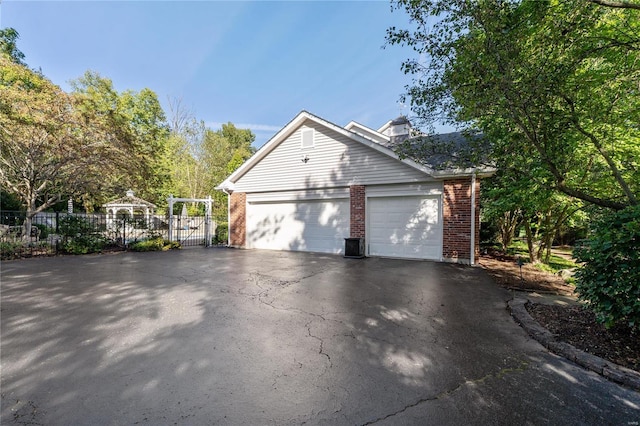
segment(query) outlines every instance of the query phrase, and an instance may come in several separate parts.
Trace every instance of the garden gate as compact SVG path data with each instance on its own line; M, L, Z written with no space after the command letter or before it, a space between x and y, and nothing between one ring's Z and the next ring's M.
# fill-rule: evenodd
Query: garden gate
M187 198L175 198L171 194L167 200L169 204L169 220L168 239L171 241L178 241L184 246L203 245L208 248L211 244L213 234L212 229L212 200L211 196L205 199ZM176 202L181 202L204 203L206 208L204 217L200 216L189 217L185 215L174 215L173 207Z

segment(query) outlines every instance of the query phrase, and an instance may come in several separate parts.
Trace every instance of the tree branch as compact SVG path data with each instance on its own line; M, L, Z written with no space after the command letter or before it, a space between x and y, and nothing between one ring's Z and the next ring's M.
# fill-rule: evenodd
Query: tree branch
M617 167L611 156L607 153L597 137L592 133L583 128L579 122L578 118L576 115L575 106L572 100L567 95L562 95L562 96L569 106L571 113L571 118L576 129L590 140L600 154L604 159L609 167L615 180L621 188L628 199L631 205L637 205L638 203L637 199Z
M606 7L614 8L633 9L640 10L640 4L634 3L627 1L600 0L586 0L594 4Z

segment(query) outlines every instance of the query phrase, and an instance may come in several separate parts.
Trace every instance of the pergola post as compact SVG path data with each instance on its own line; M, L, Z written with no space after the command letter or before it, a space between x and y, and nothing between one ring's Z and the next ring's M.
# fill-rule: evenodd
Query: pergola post
M168 199L169 207L169 220L168 239L169 241L173 241L173 211L174 199L172 194L171 193Z

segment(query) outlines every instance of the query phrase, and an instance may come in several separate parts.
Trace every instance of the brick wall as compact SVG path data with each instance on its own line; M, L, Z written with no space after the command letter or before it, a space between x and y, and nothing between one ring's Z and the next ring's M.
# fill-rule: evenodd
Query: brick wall
M443 259L464 263L470 263L471 223L471 178L444 180L443 209ZM475 199L475 248L476 261L479 249L480 206L479 202L480 194L480 180L476 178Z
M365 224L366 220L365 209L365 200L366 194L364 185L352 185L350 188L350 237L357 238L365 238Z
M229 229L230 245L236 247L244 247L246 243L246 193L241 193L233 192L230 196L230 218Z

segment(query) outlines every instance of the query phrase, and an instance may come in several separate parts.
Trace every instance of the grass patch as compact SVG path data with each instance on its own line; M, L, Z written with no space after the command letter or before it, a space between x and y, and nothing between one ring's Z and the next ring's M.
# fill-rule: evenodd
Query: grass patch
M556 273L562 270L575 268L578 266L576 262L570 259L551 253L550 257L548 262L540 262L535 264L536 268L542 271L552 273ZM517 257L520 257L524 263L529 263L529 252L526 243L522 241L516 241L510 245L507 250L507 254ZM571 249L564 249L561 251L571 254Z

